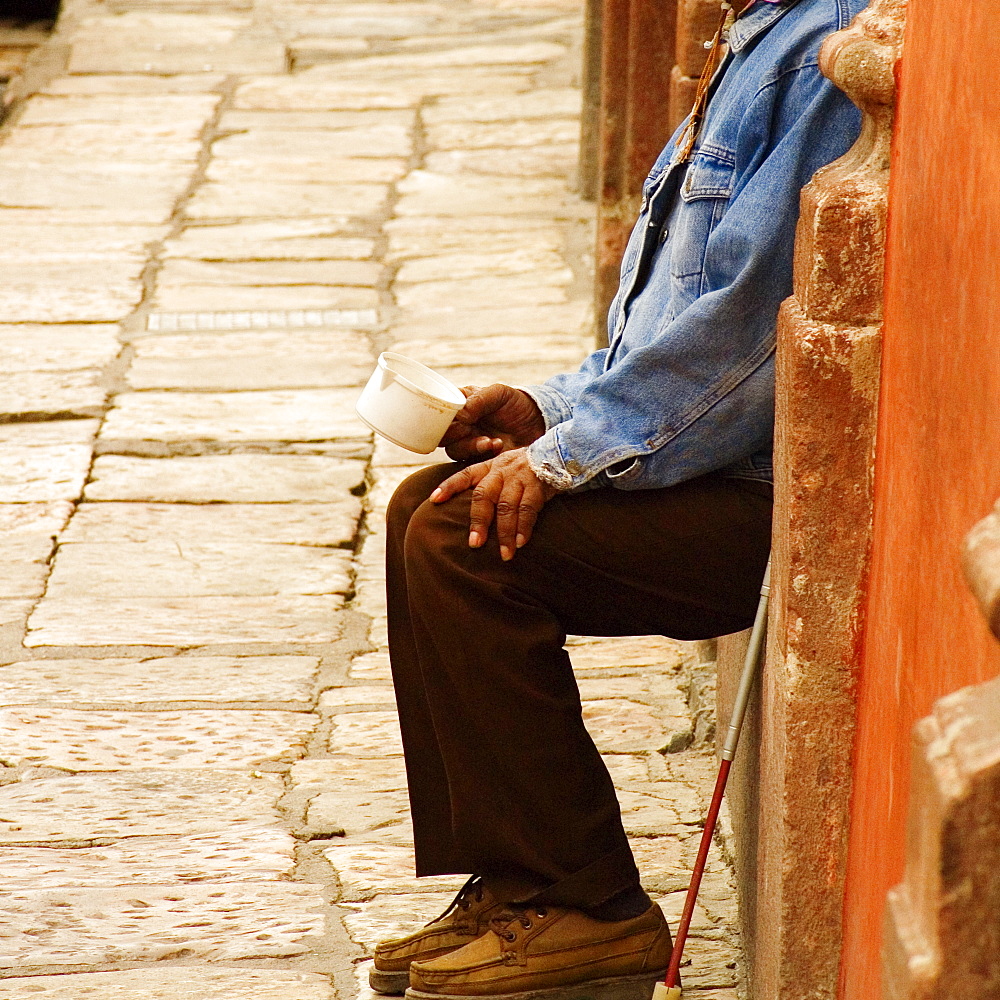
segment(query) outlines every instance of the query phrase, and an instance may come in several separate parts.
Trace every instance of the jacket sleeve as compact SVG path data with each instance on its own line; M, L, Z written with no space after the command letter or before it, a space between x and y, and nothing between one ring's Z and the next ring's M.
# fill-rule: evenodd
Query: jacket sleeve
M606 367L607 352L593 353L575 375L558 377L529 390L545 413L548 430L528 450L529 461L539 476L560 490L598 485L637 489L668 486L721 468L769 446L773 433L775 324L780 303L792 292L792 261L800 192L816 170L846 152L858 135L859 112L811 63L788 72L759 91L743 116L736 140L734 187L724 214L708 236L700 295L644 338L641 346L614 355L614 363ZM669 282L668 262L660 257L648 281Z

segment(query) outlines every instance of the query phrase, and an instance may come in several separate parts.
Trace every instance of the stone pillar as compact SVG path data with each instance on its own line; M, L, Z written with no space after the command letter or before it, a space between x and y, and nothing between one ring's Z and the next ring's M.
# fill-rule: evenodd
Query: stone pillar
M883 942L883 1000L931 1000L938 997L960 997L964 1000L994 1000L1000 993L1000 722L1000 679L961 690L937 701L932 714L914 727L905 880L890 891L886 904ZM995 511L976 526L967 541L964 563L965 574L994 635L1000 638L1000 503Z
M747 755L731 791L737 843L742 922L747 948L750 997L772 1000L836 997L851 786L856 672L859 660L862 597L871 544L873 462L878 388L887 185L895 94L893 70L900 50L905 0L876 0L849 28L829 38L821 55L822 69L865 113L861 138L843 158L820 171L803 191L795 257L794 294L782 307L778 325L775 520L770 633L760 706L758 773L754 773L753 727L741 752ZM721 644L720 665L737 660Z
M598 195L599 125L601 110L602 16L603 0L586 0L582 81L582 104L578 182L579 193L586 201L594 201Z
M669 119L672 130L680 123L692 108L699 78L707 58L705 43L713 38L720 21L720 0L679 0L677 10L676 41L676 62L671 75L669 102Z
M673 130L668 116L670 69L674 64L675 0L658 5L648 0L603 0L601 19L601 103L599 119L598 196L595 290L595 307L599 344L607 334L604 320L618 285L620 264L627 239L636 218L644 178Z

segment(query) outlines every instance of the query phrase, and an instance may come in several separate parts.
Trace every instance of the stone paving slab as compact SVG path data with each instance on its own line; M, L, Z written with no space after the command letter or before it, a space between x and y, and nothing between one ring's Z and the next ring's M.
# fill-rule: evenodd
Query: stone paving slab
M579 145L576 141L535 147L518 147L510 149L458 149L431 153L425 157L424 165L428 170L437 174L475 174L506 177L544 177L561 178L571 184L577 170Z
M428 128L428 140L438 150L508 149L522 147L532 147L570 143L579 140L580 128L578 118L556 118L540 121L515 121L482 123L465 121L457 122L441 122Z
M80 771L162 768L193 769L201 767L221 769L255 765L265 761L288 761L301 757L305 741L317 719L305 712L200 710L136 712L88 711L46 707L24 706L0 709L0 761L11 767L26 764L51 766ZM253 732L253 741L245 739L248 732Z
M3 576L0 580L0 599L23 598L38 598L44 592L48 569L44 559L51 550L51 545L48 545L48 552L38 551L39 558L34 560L16 558L16 553L7 556Z
M110 324L67 324L58 326L25 324L21 326L0 326L0 363L5 374L20 372L69 372L76 369L91 369L101 367L116 356L121 346L117 338L117 327Z
M197 285L167 286L157 292L151 301L155 309L165 312L215 312L232 310L376 310L379 305L379 297L372 289L351 286L313 285L293 286L278 284L271 286L239 286Z
M599 748L605 753L629 753L637 751L660 751L670 737L662 715L639 703L622 699L607 698L588 702L584 705L583 714L585 722ZM677 720L685 726L689 726L689 719Z
M560 334L593 331L590 304L574 301L564 304L535 307L511 306L489 310L465 308L455 309L453 313L438 312L432 316L408 316L392 325L392 333L400 340L461 337L471 331L480 336L495 334Z
M117 962L156 961L176 957L179 953L188 958L217 961L302 955L317 946L324 931L325 911L321 886L290 882L257 884L245 882L230 886L225 884L165 887L135 885L121 889L84 889L12 890L0 900L0 967L14 969L36 966L72 966Z
M268 41L233 41L226 44L193 44L195 39L189 39L184 43L172 45L144 40L145 44L135 45L126 39L101 37L76 41L72 47L68 70L75 74L106 73L137 73L141 72L161 74L220 73L230 74L279 73L286 67L286 49L281 43Z
M349 670L349 676L353 679L363 681L391 681L391 674L387 652L382 651L365 654L352 660Z
M62 599L96 593L106 597L148 597L257 596L346 594L351 588L350 567L352 554L349 550L232 540L227 543L176 539L136 542L68 543L61 545L47 589L48 599Z
M219 139L213 144L212 153L217 160L233 159L261 161L311 160L327 158L363 157L374 158L386 157L405 158L411 154L412 140L410 133L412 118L408 115L406 120L389 121L376 119L369 124L344 127L331 126L320 131L315 129L268 127L259 125Z
M222 830L241 831L279 827L278 816L274 803L284 790L280 776L269 774L251 775L242 771L182 770L157 769L27 779L0 786L0 844L64 843L70 841L214 834Z
M434 892L455 894L467 880L462 875L416 878L413 874L415 863L412 845L399 845L379 843L347 843L333 845L322 853L336 872L341 889L340 900L359 903L380 894L408 894Z
M330 643L341 635L340 596L278 597L119 598L79 597L58 599L44 598L31 616L25 645L32 648L47 646L176 646L187 647L236 643Z
M70 887L92 888L136 885L217 882L263 882L287 877L293 869L295 840L286 832L270 829L238 829L180 837L137 837L102 846L66 848L56 847L0 847L0 864L4 873L4 890Z
M342 708L351 708L365 706L395 706L394 689L388 685L375 686L371 685L353 685L343 687L329 688L321 693L317 707L321 711L335 711Z
M451 898L449 894L438 892L421 892L419 893L378 895L369 901L344 903L340 904L347 912L344 921L353 940L371 954L379 941L413 931L441 915Z
M162 166L166 160L194 163L201 148L197 138L205 120L189 118L174 122L138 124L110 129L103 123L92 122L66 125L37 126L22 130L16 129L4 138L3 153L42 153L58 148L69 161L102 163L107 162L147 162Z
M600 638L571 636L566 643L575 670L617 670L641 667L679 667L683 653L681 644L674 640L659 636Z
M357 74L379 74L380 78L392 77L393 72L418 72L424 69L436 70L445 67L457 69L503 65L508 66L542 64L562 56L566 51L564 46L549 42L526 42L519 44L473 44L465 46L450 46L445 51L385 55L353 60L346 60L335 66L323 67L323 75L328 77L341 76L352 78ZM470 79L477 74L466 74Z
M135 225L111 225L77 226L39 219L29 220L17 219L11 210L0 212L0 258L17 264L70 262L102 260L122 260L141 267L145 261L144 246L159 239L166 231L165 226ZM53 327L51 333L57 334L65 330L92 330L96 336L103 328L91 324L81 325L70 322L61 327ZM12 327L3 325L0 329L8 333Z
M481 66L474 75L460 69L436 68L419 71L400 69L388 71L379 83L368 82L362 68L354 76L330 75L329 67L316 67L302 72L293 79L270 83L264 79L240 88L233 101L236 108L319 110L334 109L371 109L416 107L423 98L446 95L520 93L530 88L532 68L527 66L504 65L497 67ZM268 93L262 93L261 83Z
M0 598L0 627L13 626L19 630L23 628L27 618L34 606L35 599L18 599Z
M296 790L315 793L331 788L353 789L359 791L390 792L406 790L406 778L402 757L370 757L361 762L356 756L344 756L303 760L293 764L290 771L290 781Z
M572 272L565 267L560 244L551 240L498 253L493 248L488 252L445 253L406 260L398 270L395 281L396 285L432 281L454 280L487 276L530 274L537 276L542 281L568 285L572 280Z
M49 281L18 281L16 275L11 275L10 283L5 284L3 310L0 319L7 323L44 323L59 324L80 321L103 323L124 318L141 299L142 291L137 272L135 279L114 279L109 281L98 269L92 269L90 277L84 278L77 274L67 274L63 285L54 288Z
M583 216L578 202L568 196L564 183L544 178L486 178L436 174L426 171L414 171L397 186L402 195L394 209L399 216L467 217L482 214L487 204L497 216L539 215L548 218L574 219Z
M157 966L118 971L7 978L2 981L6 1000L177 1000L182 997L186 1000L334 1000L335 995L328 978L319 974L271 969L228 969L216 967L193 967Z
M186 216L193 220L283 218L289 216L316 216L341 215L346 218L359 219L378 215L384 208L389 190L385 184L279 183L246 181L239 184L220 184L209 182L201 186L185 208Z
M177 74L168 76L116 74L98 74L79 76L58 76L46 83L38 93L63 96L108 94L134 96L142 94L168 94L207 93L221 85L226 78L221 74L214 75L200 74L193 75Z
M353 361L348 357L341 360L340 353L332 348L321 354L305 354L292 350L285 356L243 354L228 358L221 356L195 359L137 358L129 368L128 385L135 390L166 389L200 390L214 392L277 389L320 388L364 385L375 364L370 357Z
M201 439L224 441L321 441L339 438L369 438L371 432L353 412L358 391L351 389L312 389L222 393L148 392L118 395L100 433L103 439L144 439L169 442Z
M280 169L283 183L311 184L350 183L394 183L406 174L406 160L400 157L392 158L366 159L360 156L339 155L327 158L300 156L282 162L279 168L274 160L240 158L239 156L211 161L206 173L206 180L224 185L268 182L273 183L276 169ZM346 219L341 225L351 224Z
M4 545L15 544L24 539L34 542L37 538L42 537L51 541L66 524L74 509L72 504L64 501L57 501L48 503L0 504L0 540Z
M426 363L437 368L447 368L455 366L483 366L494 364L520 365L542 362L565 366L560 370L573 370L581 358L581 338L573 335L520 336L499 334L487 337L477 336L475 330L471 330L461 343L448 339L436 340L424 338L398 341L394 346L398 352L426 359Z
M30 705L156 708L191 703L277 703L306 708L312 704L319 661L313 656L186 656L135 658L116 657L96 659L71 658L23 661L0 667L0 699L5 706Z
M252 453L151 459L110 455L97 457L85 494L87 500L132 500L174 503L326 503L357 487L364 479L364 466L362 462L325 456ZM348 510L356 510L352 496ZM0 500L3 492L3 481L0 477Z
M79 213L87 209L87 216L96 220L102 210L108 213L108 221L158 222L168 218L174 202L186 186L188 171L180 164L165 170L149 170L147 164L126 164L100 169L96 163L90 170L83 165L76 171L61 170L49 164L43 173L34 172L4 177L0 182L0 195L4 204L12 208L54 209ZM3 157L2 164L4 171L36 165L30 161L26 162Z
M212 504L82 503L61 538L62 543L129 541L140 542L171 540L230 544L248 541L329 548L348 545L354 537L361 511L360 500L348 494L331 503L281 505L259 504ZM3 510L0 506L0 532L3 524Z
M543 217L516 217L487 214L484 204L482 214L464 218L421 216L394 217L385 222L383 229L389 238L388 259L393 260L408 257L424 258L443 253L491 253L515 251L533 247L540 240L543 246L561 246L563 241L562 228L557 221Z
M374 240L369 237L338 235L343 231L344 221L338 217L262 221L190 227L164 244L164 259L182 258L214 260L313 260L318 259L369 260L374 252Z
M44 417L56 414L61 417L74 416L91 417L100 416L104 411L107 395L100 370L69 371L20 372L13 374L0 373L0 420L21 419L32 416Z
M0 503L26 503L65 500L74 500L79 497L91 460L91 447L87 444L43 444L23 446L5 441L0 435Z
M295 110L226 110L219 116L217 129L220 133L249 132L260 130L321 130L325 133L346 129L375 128L383 126L412 127L414 120L413 112L397 109L369 111L345 110L320 111L316 110L299 111Z
M484 310L501 308L512 300L525 304L543 305L564 303L568 299L565 287L569 281L569 274L557 274L552 282L535 276L519 275L491 278L475 278L456 281L423 282L419 284L398 286L395 291L396 302L401 308L420 313L454 312L456 302L463 302L467 307Z
M341 16L330 16L337 8L322 17L296 17L294 24L298 29L321 33L336 39L355 36L365 38L404 38L430 32L439 22L443 10L431 8L430 16L408 15L403 11L391 13L384 8L380 9L373 5L344 5Z
M310 798L306 812L306 821L310 827L320 830L343 829L348 837L357 837L369 841L386 841L396 844L412 844L413 833L410 823L409 799L405 791L380 791L339 789L320 793Z
M576 88L537 88L528 93L510 97L445 98L425 110L422 117L428 125L436 125L447 122L478 122L531 121L559 116L575 118L580 114L582 102L580 91Z
M166 261L158 275L157 288L193 285L200 286L217 285L221 287L248 286L352 285L363 287L373 287L379 283L381 266L372 261L301 261L209 262L179 259Z
M373 711L339 715L334 718L329 743L330 753L343 754L361 758L378 758L402 755L402 745L396 712Z
M160 94L151 95L144 94L84 95L36 95L26 102L18 118L18 128L42 125L70 125L92 122L106 123L117 128L124 124L176 123L186 119L201 122L213 112L221 98L216 94Z

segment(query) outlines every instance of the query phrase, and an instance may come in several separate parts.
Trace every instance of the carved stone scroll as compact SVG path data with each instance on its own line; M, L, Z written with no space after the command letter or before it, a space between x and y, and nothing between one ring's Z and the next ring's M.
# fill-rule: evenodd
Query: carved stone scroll
M963 567L966 578L994 635L1000 640L1000 500L993 512L976 525L967 537L963 557Z
M883 1000L928 1000L958 996L965 1000L993 1000L1000 995L1000 735L1000 679L964 689L937 701L932 714L914 727L906 870L903 883L890 891L886 907L883 940Z
M828 38L821 54L821 69L861 107L865 121L859 141L843 158L819 172L803 191L795 257L794 295L783 304L778 324L775 528L771 627L761 706L761 746L756 845L739 845L740 855L756 854L756 885L743 888L745 931L753 936L749 974L750 996L770 1000L836 997L851 786L857 666L859 661L862 597L871 544L873 465L880 363L883 273L889 158L895 99L894 67L901 49L906 0L876 0L849 28Z

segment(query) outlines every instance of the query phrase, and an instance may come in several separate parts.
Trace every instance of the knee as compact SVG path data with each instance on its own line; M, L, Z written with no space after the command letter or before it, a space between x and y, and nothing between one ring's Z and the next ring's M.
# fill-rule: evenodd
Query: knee
M451 465L438 465L422 469L402 482L397 488L389 503L386 514L387 529L390 536L404 538L417 511L437 486L453 470Z

